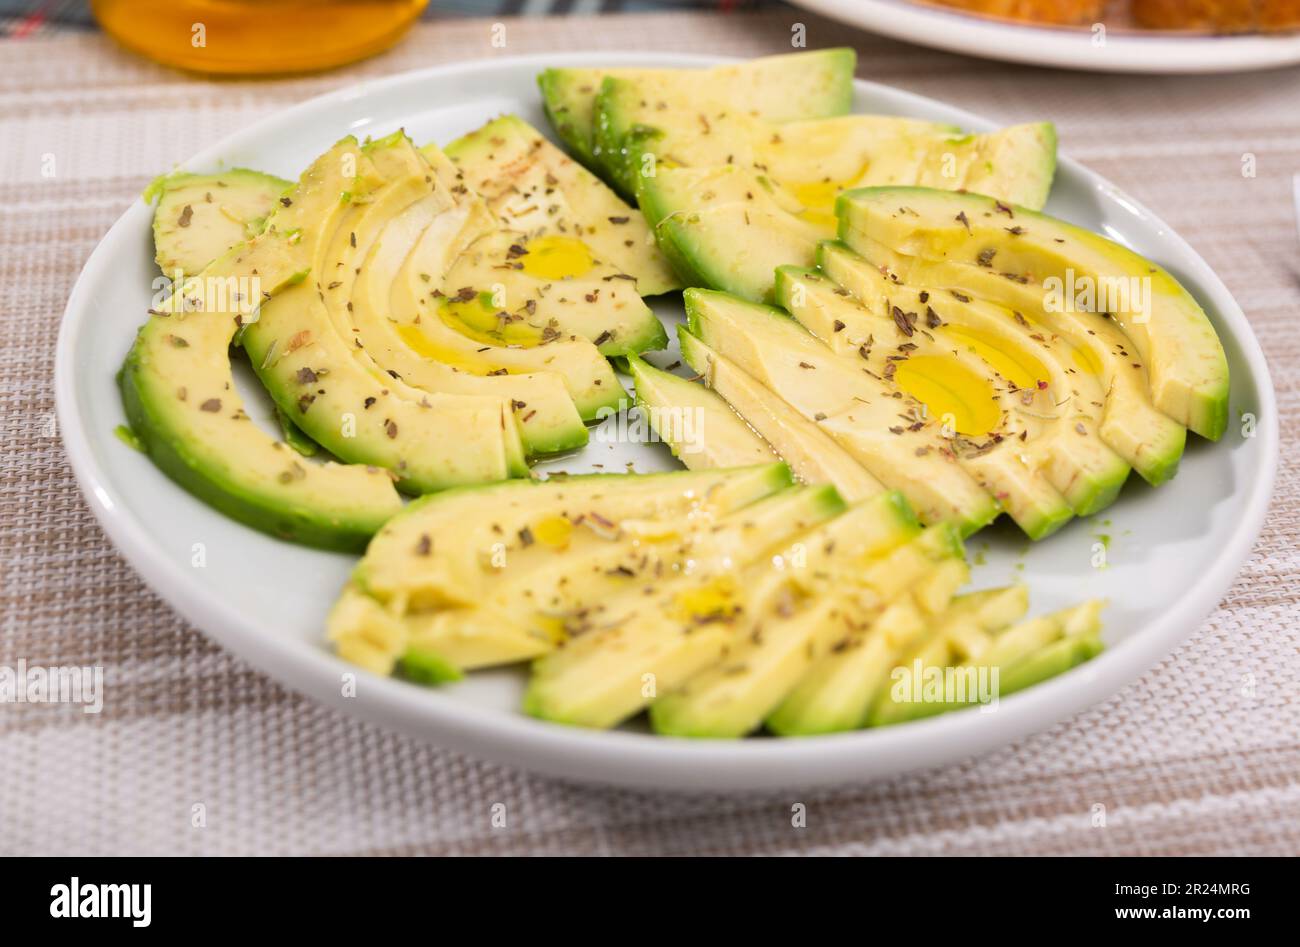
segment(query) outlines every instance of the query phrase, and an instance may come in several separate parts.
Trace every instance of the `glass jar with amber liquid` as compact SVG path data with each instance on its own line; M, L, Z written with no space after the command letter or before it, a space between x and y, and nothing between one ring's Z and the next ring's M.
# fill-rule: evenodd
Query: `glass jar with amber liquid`
M93 11L104 30L127 48L162 63L189 71L216 74L262 74L309 71L328 68L376 54L397 42L419 16L429 0L92 0Z

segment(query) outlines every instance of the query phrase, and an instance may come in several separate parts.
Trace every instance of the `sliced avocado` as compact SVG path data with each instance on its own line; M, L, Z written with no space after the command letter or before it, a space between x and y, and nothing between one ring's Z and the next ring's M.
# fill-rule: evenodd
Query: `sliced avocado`
M846 114L851 106L856 55L852 49L831 49L767 57L699 72L687 70L648 71L640 74L603 76L594 111L594 158L601 163L615 185L630 197L636 190L637 156L627 146L627 135L647 126L671 127L684 125L708 132L708 116L720 110L747 114L774 123Z
M779 459L765 440L761 437L718 396L705 387L653 366L636 356L629 356L628 361L629 371L635 383L636 403L657 435L668 444L677 458L691 470L758 464Z
M788 190L800 205L799 217L825 226L829 237L835 231L834 200L840 192L857 187L906 185L970 191L1039 209L1047 199L1056 164L1056 132L1050 123L1019 125L984 134L965 134L953 126L891 116L855 114L775 125L723 105L689 103L664 117L651 116L626 138L626 148L635 170L645 174L651 163L645 152L672 166L711 167L734 165L759 172ZM636 80L606 79L601 98L602 107L615 112L644 99Z
M421 493L469 483L489 482L528 473L522 443L508 398L426 392L410 386L377 364L345 328L345 312L361 265L379 234L370 222L383 219L391 209L407 205L416 197L410 180L386 181L376 170L367 148L354 151L349 163L375 179L373 188L363 193L356 187L335 198L343 211L332 208L306 220L292 237L310 261L311 277L262 304L258 319L244 326L242 339L253 368L275 401L313 439L343 460L391 469L401 489Z
M809 484L832 484L848 502L855 502L884 492L884 486L815 423L806 419L787 403L730 361L719 356L688 331L686 325L679 325L678 334L683 360L702 377L707 386L719 394L762 437L773 447L800 481Z
M895 654L923 635L939 597L933 594L924 595L924 606L909 590L932 574L939 565L962 556L961 541L953 525L945 523L928 529L865 570L859 583L873 592L874 611L847 632L818 658L767 719L767 727L780 735L807 735L855 729L861 726ZM951 592L953 585L951 570L945 569L938 589Z
M1212 440L1221 436L1227 424L1228 367L1214 327L1195 299L1173 276L1150 261L1105 238L1055 218L972 194L958 194L922 188L871 188L846 193L839 200L840 238L867 257L859 245L867 240L924 263L940 262L958 265L971 293L1012 309L1042 309L1049 298L1061 307L1104 310L1129 340L1134 350L1129 371L1147 370L1152 403L1175 421ZM1078 301L1086 290L1093 298L1080 306Z
M588 339L561 335L541 324L541 344L524 344L536 341L534 328L528 325L522 342L509 332L490 293L450 296L440 288L441 273L480 236L494 227L491 213L481 200L462 201L455 212L443 215L421 233L393 282L390 313L391 328L418 357L450 366L459 372L488 377L554 372L560 376L583 421L592 421L617 408L626 396L609 363ZM529 315L527 302L509 317ZM432 152L427 148L421 150L427 161ZM492 335L484 329L505 329Z
M447 145L446 153L464 176L464 184L483 197L500 222L511 229L527 231L534 240L556 233L578 235L597 258L611 264L634 280L636 291L646 297L681 288L681 284L658 248L641 211L628 205L595 176L573 161L518 116L507 114Z
M1015 313L963 294L908 286L891 278L841 244L833 241L819 247L819 269L851 294L855 301L879 319L890 320L893 306L925 316L921 342L973 355L987 366L994 383L1011 397L1003 399L1015 429L1005 434L1020 441L1017 453L1055 485L1077 515L1091 515L1111 503L1129 475L1129 463L1107 444L1105 418L1113 412L1108 399L1120 396L1106 387L1090 353L1023 313Z
M275 410L277 421L281 429L284 442L300 454L306 457L316 456L320 447L306 435L292 420L284 411L277 406Z
M884 556L914 536L918 530L914 516L899 494L882 494L852 508L801 538L804 554L795 579L778 587L766 603L756 603L763 612L752 635L736 642L723 661L686 682L684 686L652 703L649 716L657 733L697 737L739 737L758 728L821 653L850 631L860 611L850 597L843 594L838 586L851 584L858 569ZM846 552L853 566L846 567Z
M993 495L1032 540L1048 536L1078 513L1086 515L1113 501L1130 468L1089 431L1096 407L1071 408L1071 391L1079 388L1061 368L1050 375L1032 353L1028 336L1022 344L1014 328L1004 334L987 333L998 354L984 350L1005 372L1028 363L1037 377L1022 388L969 346L969 336L949 335L931 302L948 311L943 302L893 282L860 299L820 272L784 266L777 271L777 296L796 319L836 353L868 368L926 406L926 416L941 419L949 450L972 476ZM1015 322L1007 312L1005 323Z
M401 674L414 682L429 686L452 682L464 678L460 669L448 662L435 652L430 651L417 645L408 648L399 662Z
M430 165L404 136L371 148L368 153L388 182L406 182L393 190L388 200L372 200L354 226L359 246L370 246L354 280L331 279L326 288L326 297L351 290L343 304L328 307L340 332L351 336L387 373L412 386L433 393L486 396L509 401L528 455L534 456L578 448L587 443L587 430L559 372L486 375L464 369L454 353L446 362L426 356L408 342L401 323L394 321L394 289L403 267L426 231L434 230L444 235L451 251L462 215L454 194L431 172ZM421 317L418 311L405 314L410 321ZM445 217L452 217L451 227L444 224Z
M974 693L982 679L998 698L1064 672L1101 652L1099 613L1104 603L1095 599L1050 615L1039 617L1008 627L1002 622L971 620L969 614L940 625L940 632L894 671L892 686L882 693L869 718L872 725L896 723L963 708L979 701ZM947 692L946 680L951 679L953 688L965 691L966 700L957 699Z
M806 419L817 424L887 487L902 491L926 523L954 520L966 535L988 524L1000 512L996 500L956 463L945 443L939 419L925 418L922 406L872 374L835 354L783 312L720 293L690 288L684 293L690 333L785 400Z
M566 595L618 585L627 550L611 539L626 534L628 545L648 527L648 539L665 523L672 536L675 521L708 522L791 485L789 470L780 463L751 468L647 475L592 475L454 489L420 498L387 524L371 544L330 618L329 634L344 657L380 673L388 673L409 642L417 641L462 668L527 658L551 647L551 639L538 640L513 620L500 620L505 609L528 600L528 587ZM567 559L585 557L588 563L602 566L578 585L559 583ZM553 589L536 576L557 575ZM495 610L470 614L485 604Z
M658 165L653 176L639 176L637 198L665 254L689 285L716 289L756 302L770 301L774 268L784 264L812 266L817 243L828 235L826 225L799 217L800 203L768 177L734 165L695 168Z
M814 526L843 512L845 504L832 487L797 487L759 504L769 508L781 503L779 515L766 517L771 526L755 535L720 572L705 568L680 577L651 583L605 600L599 616L592 616L591 628L536 662L524 701L525 713L568 725L601 728L613 727L724 658L732 642L751 631L751 602L754 588L794 554L787 547Z
M195 275L230 248L257 235L276 206L278 199L293 183L258 171L237 168L211 174L173 173L156 178L143 193L146 203L157 197L153 226L157 265L167 277Z
M951 663L954 650L983 648L992 634L1007 628L1022 618L1028 607L1028 589L1022 583L1001 588L979 591L955 597L949 606L911 647L898 653L889 677L890 686L880 688L865 725L876 726L900 721L927 712L912 699L912 680L916 667L945 666Z
M337 195L357 182L342 175L345 155L356 153L356 140L347 137L316 161L271 215L267 228L253 240L227 251L204 270L196 286L202 303L216 282L227 288L225 305L195 309L178 304L167 314L153 316L142 328L119 376L124 406L133 431L156 464L177 483L236 520L277 536L327 548L359 551L382 523L402 508L387 472L362 466L303 463L297 454L250 422L232 379L228 349L242 318L252 318L250 299L231 306L241 280L258 281L257 293L274 294L298 280L311 264L300 237L306 227L326 225L345 211Z

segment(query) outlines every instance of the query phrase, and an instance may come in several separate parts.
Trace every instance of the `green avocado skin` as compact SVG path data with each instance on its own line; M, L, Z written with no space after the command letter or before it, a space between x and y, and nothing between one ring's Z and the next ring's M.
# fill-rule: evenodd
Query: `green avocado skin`
M163 435L164 427L153 423L146 398L138 385L138 373L144 370L139 361L137 349L134 345L117 377L128 424L151 459L168 477L199 499L237 521L272 536L323 549L353 553L363 552L369 540L383 524L384 520L326 520L308 510L286 510L280 504L270 503L215 475L188 455L184 447Z

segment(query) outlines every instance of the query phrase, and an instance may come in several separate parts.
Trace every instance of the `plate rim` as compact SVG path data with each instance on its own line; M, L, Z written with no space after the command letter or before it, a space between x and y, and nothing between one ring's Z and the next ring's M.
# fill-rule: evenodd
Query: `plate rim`
M1049 25L1003 21L963 11L915 4L905 0L789 0L793 5L880 36L967 56L1050 68L1105 73L1173 74L1208 74L1263 71L1300 64L1300 33L1227 35L1177 35L1157 30L1146 36L1136 31L1108 31L1106 57L1081 58L1091 47L1089 31Z
M773 789L874 779L970 756L1051 726L1123 689L1198 628L1231 584L1256 542L1273 492L1280 445L1275 390L1260 344L1243 311L1211 267L1163 220L1101 176L1064 155L1058 161L1092 189L1129 204L1202 267L1198 277L1237 342L1259 393L1261 459L1243 515L1193 594L1083 666L1003 700L995 717L975 711L943 715L898 726L795 739L694 740L622 731L581 730L466 703L436 691L366 673L320 648L260 633L256 621L191 576L153 544L143 522L119 512L116 491L94 458L89 433L76 411L75 330L91 310L85 298L99 272L112 267L115 242L150 213L144 203L135 200L96 245L73 286L60 324L55 359L55 394L58 428L80 489L112 544L150 588L193 627L289 688L343 712L477 758L581 782L674 790ZM209 146L179 166L186 169L209 165L289 117L446 75L565 65L639 64L670 67L738 62L738 57L628 51L536 54L475 60L403 72L344 86L272 113ZM949 109L973 129L995 127L989 121L939 100L857 78L854 90ZM343 673L356 674L357 698L344 697L341 686Z

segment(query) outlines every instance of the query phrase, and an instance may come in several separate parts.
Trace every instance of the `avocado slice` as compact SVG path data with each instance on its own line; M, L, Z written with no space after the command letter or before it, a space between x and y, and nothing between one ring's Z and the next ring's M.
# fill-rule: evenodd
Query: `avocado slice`
M705 387L653 366L636 356L629 356L628 361L629 371L635 384L636 405L645 415L656 434L669 445L675 456L690 469L742 466L778 460L771 446L731 409L723 399Z
M834 201L839 192L858 187L907 185L970 191L1039 209L1047 199L1055 169L1057 136L1050 122L1019 125L987 133L967 134L955 126L891 116L858 114L774 124L724 104L692 99L675 102L672 109L645 116L624 139L633 172L649 173L648 153L672 166L702 167L736 165L759 172L782 185L799 201L801 218L826 226L829 237L835 230ZM601 125L625 128L630 124L617 118L626 113L641 115L647 97L638 80L606 78L598 104Z
M374 145L352 151L348 162L374 181L367 191L355 185L336 201L344 207L305 221L293 237L309 261L311 277L262 304L258 318L244 327L242 339L253 368L275 401L314 440L343 460L391 469L401 489L417 494L462 484L493 481L527 474L524 450L509 398L426 392L408 385L377 364L346 328L345 312L361 265L379 234L368 224L415 200L415 184L408 180L386 181L369 155Z
M963 561L960 537L951 523L929 528L864 571L859 583L872 592L868 614L822 653L766 720L769 730L782 735L807 735L855 729L862 726L894 655L921 636L936 612L941 611L968 574Z
M564 597L553 602L556 608L584 590L604 591L626 584L620 565L633 571L641 557L632 558L628 548L642 536L652 543L657 529L666 529L665 539L679 535L678 521L707 523L791 485L790 473L782 463L749 468L645 475L589 475L454 489L420 498L391 520L372 542L330 618L329 632L344 657L384 674L409 643L417 640L463 668L531 657L554 644L548 636L539 641L527 627L520 627L518 607L541 592ZM577 586L560 581L573 559L597 567ZM554 612L550 602L537 603ZM515 606L514 618L504 614Z
M730 562L719 562L716 569L707 565L679 577L650 583L604 600L599 616L593 616L590 627L535 663L524 701L524 712L556 722L594 728L610 728L641 711L661 693L669 693L725 656L732 641L751 632L754 590L798 553L789 546L817 524L843 513L845 504L832 487L798 487L758 504L765 508L764 529L753 529L751 538Z
M280 196L293 184L275 176L243 168L235 168L211 174L177 172L161 176L149 185L143 196L147 204L157 198L153 221L156 262L165 275L174 278L197 274L228 249L258 235Z
M545 139L542 134L516 115L505 115L447 145L446 154L463 175L464 184L483 197L500 222L511 229L527 231L535 240L556 233L579 235L596 258L608 262L633 279L637 292L645 297L680 289L682 285L657 247L642 213L624 202L599 179Z
M944 694L926 695L927 680L937 680L940 673L963 677L968 689L981 670L999 698L1059 674L1100 653L1100 613L1104 602L1091 600L1049 615L1037 617L1009 627L1000 614L991 616L967 613L937 624L937 632L893 671L893 686L882 691L870 715L870 725L899 723L969 706L972 701L949 701Z
M690 333L772 391L836 441L886 487L902 491L926 523L954 520L966 535L990 523L999 514L998 502L952 459L938 419L926 418L920 403L907 398L881 378L835 354L783 312L715 292L691 288L684 293Z
M394 321L394 287L406 261L425 232L432 229L445 236L448 249L454 249L454 230L461 220L455 195L436 177L430 174L430 165L404 136L371 147L368 153L380 173L395 186L388 199L369 202L353 229L359 246L369 246L355 280L331 279L325 290L327 298L352 290L342 305L328 306L339 332L350 337L389 374L420 390L458 395L480 395L509 401L528 455L536 456L585 446L589 435L561 374L553 372L487 375L463 369L454 354L447 361L426 357L407 341L400 324ZM454 219L450 228L444 222L447 217ZM406 317L420 318L418 310Z
M766 717L803 676L813 661L847 632L862 613L856 602L842 590L856 583L860 571L914 537L920 528L901 494L888 493L867 500L809 533L801 542L805 558L797 574L775 588L758 607L763 610L754 634L736 642L723 661L688 681L683 687L658 699L650 707L650 718L656 732L681 736L721 738L742 736L758 728Z
M839 242L827 242L818 249L819 269L851 294L855 302L879 319L892 318L892 306L925 315L922 342L974 354L993 374L994 381L1010 394L1010 411L1017 425L1029 432L1021 442L1023 455L1061 492L1077 515L1090 515L1112 502L1130 473L1129 458L1110 446L1111 419L1122 414L1128 405L1110 405L1111 398L1128 398L1129 391L1104 384L1103 371L1090 351L1038 321L1033 314L1015 313L963 294L908 286L889 277ZM1136 459L1145 460L1151 452L1125 451ZM1117 447L1124 449L1129 442L1119 437Z
M1033 329L1026 325L1023 337L1011 313L972 326L975 306L961 306L883 279L875 269L864 266L853 287L866 295L857 297L822 273L786 266L777 271L777 295L795 318L839 355L862 363L926 405L927 416L943 419L949 447L961 465L1002 502L1005 509L1032 540L1048 536L1076 514L1088 515L1112 503L1131 468L1099 439L1093 421L1105 396L1096 385L1081 398L1083 382L1034 354ZM837 272L854 264L831 250L828 261ZM967 318L958 326L947 326L935 308ZM1017 377L1004 378L999 369Z
M776 55L703 70L679 69L613 69L565 68L545 70L538 79L548 119L576 158L632 195L625 176L620 180L622 134L640 119L637 114L621 113L628 126L597 128L597 97L606 78L637 79L654 99L647 100L647 109L653 111L658 100L699 94L701 90L741 111L753 113L773 122L843 114L850 108L856 53L850 48Z
M774 268L784 264L812 266L817 243L829 235L825 224L800 218L801 205L791 194L767 176L739 166L675 167L659 164L653 174L637 178L637 199L663 251L689 285L717 289L754 302L771 302Z
M252 317L250 298L233 304L233 294L227 291L225 305L197 309L177 301L143 325L119 375L124 407L133 431L154 462L177 483L232 518L270 534L325 548L359 551L382 523L401 509L401 502L386 472L359 466L308 463L250 422L232 379L228 351L240 321ZM255 238L224 253L201 273L195 291L218 284L235 287L256 277L261 294L276 294L300 280L311 264L300 236L309 227L327 225L346 211L337 198L340 191L355 185L341 174L345 155L356 153L356 140L346 137L316 161L270 216L267 228Z
M921 264L950 263L957 267L970 293L1015 310L1037 311L1051 298L1051 307L1092 309L1101 304L1133 348L1129 372L1146 369L1152 403L1169 417L1208 439L1217 440L1226 428L1229 378L1226 357L1211 322L1194 298L1171 274L1137 254L1105 238L1052 217L971 194L956 194L923 188L870 188L846 193L839 198L840 238L868 259L877 245ZM917 283L908 272L896 272L906 282Z
M731 362L714 352L688 331L686 325L678 325L678 334L683 360L763 438L773 447L801 482L809 484L832 484L848 502L855 502L885 492L883 485L815 423L806 419L787 403Z

